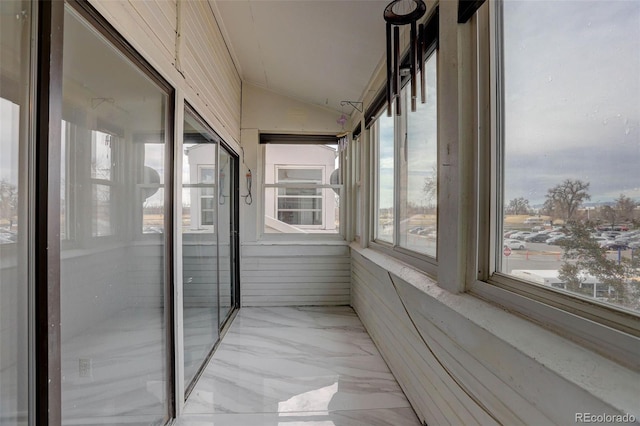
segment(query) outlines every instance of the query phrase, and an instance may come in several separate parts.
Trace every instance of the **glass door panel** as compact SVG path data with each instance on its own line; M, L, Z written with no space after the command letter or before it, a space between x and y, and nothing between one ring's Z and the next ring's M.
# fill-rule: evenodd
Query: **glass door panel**
M167 89L160 86L74 10L68 4L65 9L61 183L61 308L62 424L162 424L168 419L167 381L169 380L166 293L165 183L170 177L165 166L165 153L171 148L166 140L169 97Z
M31 16L31 1L0 1L0 8L0 424L8 426L26 425L28 421L28 334L29 306L28 302L30 255L28 244L28 163L30 116L30 64Z
M208 129L198 119L189 108L185 111L182 166L182 207L183 295L184 372L185 389L189 388L219 336L218 309L218 253L216 221L216 196L217 192L216 169L217 143Z
M220 148L219 190L217 199L219 216L218 221L220 229L219 237L220 293L220 313L221 325L226 320L235 306L235 285L236 239L237 233L235 227L234 213L237 209L235 193L237 159L224 148Z

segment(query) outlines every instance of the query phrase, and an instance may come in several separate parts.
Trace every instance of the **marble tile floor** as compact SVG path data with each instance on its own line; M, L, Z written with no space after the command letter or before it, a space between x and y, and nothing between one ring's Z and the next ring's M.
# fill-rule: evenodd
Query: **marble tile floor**
M186 402L183 414L175 424L181 426L384 426L420 426L419 421L398 384L386 365L354 311L348 307L279 307L275 308L242 308Z

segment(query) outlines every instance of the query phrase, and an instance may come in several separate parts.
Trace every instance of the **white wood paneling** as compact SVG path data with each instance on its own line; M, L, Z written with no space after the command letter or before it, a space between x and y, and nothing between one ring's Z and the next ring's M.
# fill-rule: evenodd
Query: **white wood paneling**
M328 245L278 244L280 245L246 245L242 247L243 254L241 266L241 293L243 306L278 306L301 305L348 305L350 301L350 284L351 278L349 254L347 245Z
M184 25L182 26L183 48L181 59L184 75L188 85L205 103L208 110L215 115L220 124L231 133L235 140L239 142L240 138L240 122L241 82L208 1L187 1L182 4L183 10L182 14Z
M91 0L92 5L164 76L176 89L183 91L185 100L195 108L222 138L237 150L240 139L241 81L228 50L209 3L204 1L167 0L153 1L119 0L103 1Z
M371 250L361 250L352 244L352 304L420 417L430 424L567 424L575 422L575 413L634 414L637 418L638 373L624 368L523 319L516 317L471 296L448 293L427 277L399 263Z

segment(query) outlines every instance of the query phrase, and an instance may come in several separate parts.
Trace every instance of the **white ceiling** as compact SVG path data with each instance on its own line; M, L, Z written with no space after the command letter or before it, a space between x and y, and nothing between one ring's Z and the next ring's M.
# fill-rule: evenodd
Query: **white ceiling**
M344 100L356 101L360 99L376 68L385 57L385 24L382 11L390 1L368 0L210 0L234 61L243 81L300 100L350 114L354 110L349 106L341 107L340 102Z

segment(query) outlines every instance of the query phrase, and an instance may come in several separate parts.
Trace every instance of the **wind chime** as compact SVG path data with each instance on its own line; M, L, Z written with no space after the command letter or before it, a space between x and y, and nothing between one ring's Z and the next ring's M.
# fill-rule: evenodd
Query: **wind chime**
M396 104L395 112L399 116L402 112L400 95L401 89L401 78L400 37L400 26L410 24L410 55L411 101L411 110L416 111L417 90L416 85L417 63L422 63L422 48L418 44L418 37L417 22L426 12L426 6L423 0L394 0L385 7L384 16L386 24L387 58L387 85L386 89L387 105L387 115L392 116L392 103L395 98ZM425 104L426 98L424 75L424 71L421 75L421 101ZM423 34L423 24L419 25L419 34Z

